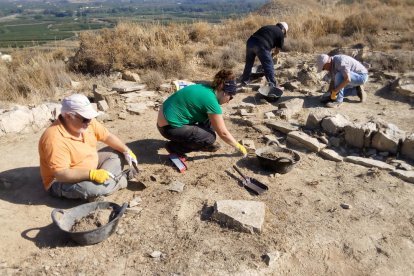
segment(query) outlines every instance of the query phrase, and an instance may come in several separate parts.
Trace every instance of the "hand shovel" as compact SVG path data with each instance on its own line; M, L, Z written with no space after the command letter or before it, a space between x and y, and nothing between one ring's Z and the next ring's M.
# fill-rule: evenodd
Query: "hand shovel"
M268 190L268 187L264 184L257 180L253 178L247 177L242 173L236 165L233 165L233 167L242 177L243 178L242 183L244 188L250 192L256 195L259 195Z

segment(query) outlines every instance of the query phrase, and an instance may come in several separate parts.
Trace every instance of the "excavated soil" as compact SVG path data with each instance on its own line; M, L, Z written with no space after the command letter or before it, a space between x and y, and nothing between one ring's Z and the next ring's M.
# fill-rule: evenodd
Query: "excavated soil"
M272 152L268 151L261 154L261 157L266 158L271 160L275 160L279 158L285 158L292 159L292 154L291 154L284 152Z
M84 217L76 220L70 231L73 232L83 232L93 230L100 227L105 225L109 222L110 216L112 212L112 209L97 209Z

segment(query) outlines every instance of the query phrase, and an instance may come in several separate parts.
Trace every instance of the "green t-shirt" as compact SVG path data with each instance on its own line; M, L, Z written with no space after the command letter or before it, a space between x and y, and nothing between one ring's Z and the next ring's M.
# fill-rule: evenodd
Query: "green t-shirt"
M179 128L184 125L205 122L208 118L208 114L222 114L222 110L219 104L214 91L211 87L201 84L196 84L185 87L171 95L163 104L163 110L164 116L170 125L175 128Z

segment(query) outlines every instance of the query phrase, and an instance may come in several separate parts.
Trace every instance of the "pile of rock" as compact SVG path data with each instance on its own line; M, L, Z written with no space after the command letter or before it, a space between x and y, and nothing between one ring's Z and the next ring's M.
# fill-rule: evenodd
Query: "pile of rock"
M402 156L409 159L414 160L414 134L408 134L392 124L379 121L371 121L363 123L352 122L346 117L340 114L324 116L322 113L311 113L308 117L306 124L307 129L315 131L322 130L325 134L329 136L330 145L334 147L340 147L346 145L363 151L366 156L378 159L382 159L391 155Z

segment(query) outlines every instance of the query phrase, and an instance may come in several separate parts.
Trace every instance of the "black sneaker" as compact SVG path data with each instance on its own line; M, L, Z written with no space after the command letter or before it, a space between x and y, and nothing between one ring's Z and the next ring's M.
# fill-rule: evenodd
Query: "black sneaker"
M367 97L367 95L363 88L363 86L358 86L356 87L357 95L360 99L360 102L365 102Z
M188 158L186 154L177 152L176 149L175 151L171 145L171 141L170 141L166 143L165 147L168 153L171 154L176 154L182 162L186 162Z

